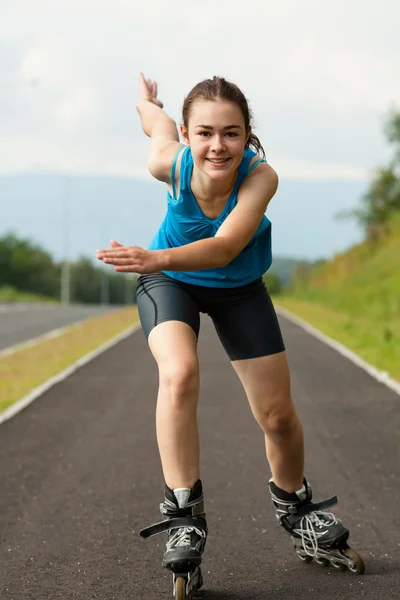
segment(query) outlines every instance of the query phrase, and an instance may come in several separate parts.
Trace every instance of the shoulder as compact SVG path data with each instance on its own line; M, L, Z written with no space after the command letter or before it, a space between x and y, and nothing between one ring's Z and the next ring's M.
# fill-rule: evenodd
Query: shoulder
M193 162L190 146L180 145L180 146L174 156L170 170L170 176L168 181L166 182L169 193L173 199L178 199L181 191L181 181L183 181L185 177L185 173Z
M259 162L246 177L239 189L238 202L243 195L247 196L250 192L252 196L261 200L270 200L277 190L279 181L276 171L266 162ZM255 165L257 162L262 160L260 156L255 155L251 161L249 166Z
M242 164L242 170L244 177L244 179L241 187L248 184L252 185L256 182L260 184L273 185L274 181L278 185L278 175L265 158L262 157L250 148L245 148Z
M180 161L184 148L186 147L179 142L174 140L167 140L154 138L152 140L148 164L149 171L155 178L166 183L171 183L171 173L172 167L178 156Z
M260 172L259 165L264 165L268 164L266 158L264 158L258 154L250 148L246 148L244 152L243 158L239 169L242 175L242 180L247 179L252 172L256 169Z

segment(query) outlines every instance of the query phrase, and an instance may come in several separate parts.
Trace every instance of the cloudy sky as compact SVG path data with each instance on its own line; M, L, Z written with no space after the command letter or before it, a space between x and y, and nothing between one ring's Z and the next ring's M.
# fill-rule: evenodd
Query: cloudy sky
M325 182L338 181L366 185L373 169L389 160L390 152L383 134L383 122L391 107L400 105L400 3L396 0L337 0L329 3L318 0L254 0L247 2L240 0L112 0L0 0L0 177L27 172L63 172L74 175L109 175L148 180L147 161L148 140L142 132L136 110L139 70L159 82L159 94L167 111L179 124L183 98L199 80L219 74L237 83L248 97L255 117L254 128L266 149L268 159L283 181ZM331 230L331 239L321 231L318 247L308 253L326 255L356 239L355 228L340 236L344 230ZM292 194L286 194L280 207L292 232L296 232L298 216L289 224ZM316 204L306 190L299 200L312 217ZM358 202L359 186L343 202L350 208ZM290 252L302 253L304 244L287 248ZM287 247L285 239L296 239L294 234L281 238L284 251ZM334 207L330 207L327 221L333 220ZM151 214L142 217L150 221Z
M65 170L70 172L122 174L146 179L146 139L141 131L135 109L138 70L159 81L160 96L168 113L179 122L183 98L199 80L218 73L235 81L249 98L255 117L255 128L265 147L271 164L286 178L366 178L371 168L384 161L387 151L382 132L382 121L390 106L400 99L400 4L395 0L339 0L329 3L318 0L243 1L235 0L150 0L52 0L0 0L0 135L0 171L6 173L33 170ZM38 85L29 87L31 80L38 80Z

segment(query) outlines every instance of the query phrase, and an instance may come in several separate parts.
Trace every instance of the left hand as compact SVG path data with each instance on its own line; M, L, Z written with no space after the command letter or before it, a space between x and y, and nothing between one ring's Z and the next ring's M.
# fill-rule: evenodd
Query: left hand
M160 267L157 251L151 251L135 246L125 246L113 240L111 242L112 249L97 250L96 254L97 258L107 264L115 265L114 270L119 272L152 273L159 271Z

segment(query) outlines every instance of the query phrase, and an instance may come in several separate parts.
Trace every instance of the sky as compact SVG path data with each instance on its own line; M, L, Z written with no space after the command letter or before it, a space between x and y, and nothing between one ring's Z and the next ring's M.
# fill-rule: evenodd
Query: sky
M282 0L273 3L266 0L252 0L251 4L232 0L151 0L115 0L108 2L97 0L0 0L0 177L30 172L60 172L72 175L106 175L150 181L147 165L148 140L142 131L136 109L139 70L158 82L160 97L168 114L180 124L183 99L197 82L218 74L236 83L248 97L254 116L254 130L265 148L268 160L283 181L328 182L332 180L367 183L374 168L388 161L390 151L383 135L383 123L390 109L400 102L400 38L398 31L400 4L397 0L340 0L330 3L313 0ZM348 202L353 208L358 199L353 197Z

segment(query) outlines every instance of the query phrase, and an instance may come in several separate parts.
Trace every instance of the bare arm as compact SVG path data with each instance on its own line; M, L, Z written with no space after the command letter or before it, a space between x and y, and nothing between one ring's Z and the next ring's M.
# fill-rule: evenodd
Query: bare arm
M151 137L151 144L148 165L150 173L156 178L170 184L170 173L173 159L180 145L176 124L163 110L163 104L157 97L157 84L149 79L145 79L142 73L139 74L139 99L136 107L140 117L143 131L147 136Z
M269 203L277 190L278 180L276 172L268 164L264 163L257 166L254 170L246 179L239 190L238 201L237 205L218 230L215 237L197 241L181 247L160 251L164 253L161 263L166 264L162 269L187 271L221 267L226 265L234 259L245 247L251 239L260 224Z
M191 271L223 267L233 260L249 242L260 224L269 203L277 190L278 178L274 170L268 165L263 163L257 166L247 178L240 188L237 205L221 226L214 237L201 240L179 247L162 250L150 251L134 246L122 246L114 242L112 250L102 250L97 256L105 262L116 265L115 270L123 272L150 273L162 270L181 271Z

